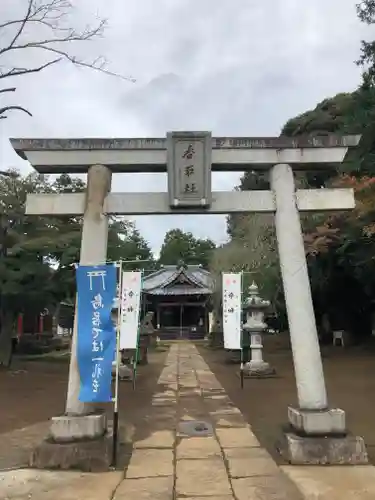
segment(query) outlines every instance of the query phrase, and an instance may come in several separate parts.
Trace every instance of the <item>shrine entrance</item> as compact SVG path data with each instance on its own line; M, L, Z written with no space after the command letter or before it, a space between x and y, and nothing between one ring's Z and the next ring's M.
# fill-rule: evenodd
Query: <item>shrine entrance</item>
M138 215L260 213L274 213L279 257L290 332L297 389L298 405L287 409L290 425L301 434L315 436L346 435L345 411L329 408L306 261L300 218L300 212L340 211L353 209L355 205L353 189L296 189L293 172L330 168L343 161L349 148L359 145L360 136L279 137L275 138L212 137L209 132L179 132L167 134L167 138L123 139L11 139L12 146L21 157L28 160L40 174L88 174L87 193L28 195L26 213L30 215L83 216L83 224L80 265L98 265L106 262L108 222L109 215L122 215L130 217ZM271 191L211 191L211 172L268 170ZM168 193L111 193L111 173L168 172ZM85 415L90 409L78 400L79 376L76 359L76 322L75 322L66 409L67 414ZM197 310L188 312L186 304L175 311L159 302L159 319L174 324L180 314L180 325L189 323Z
M214 280L208 271L199 266L181 264L174 266L164 266L159 270L146 276L143 281L143 299L146 312L152 311L154 315L153 323L158 332L158 336L163 340L172 340L180 338L203 339L208 331L208 316L212 302L211 298L214 291Z

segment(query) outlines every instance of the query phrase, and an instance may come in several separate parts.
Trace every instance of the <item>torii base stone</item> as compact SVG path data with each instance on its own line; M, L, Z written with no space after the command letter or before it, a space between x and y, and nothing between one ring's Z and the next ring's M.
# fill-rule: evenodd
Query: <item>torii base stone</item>
M289 431L285 430L282 438L277 445L277 448L282 457L291 465L368 465L368 457L364 441L362 437L349 435L341 436L328 435L324 436L318 435L304 435L296 434L291 426Z
M96 413L91 415L53 417L49 435L32 451L29 461L29 466L34 468L41 469L80 470L84 472L105 472L110 468L112 457L112 431L108 428L105 413Z

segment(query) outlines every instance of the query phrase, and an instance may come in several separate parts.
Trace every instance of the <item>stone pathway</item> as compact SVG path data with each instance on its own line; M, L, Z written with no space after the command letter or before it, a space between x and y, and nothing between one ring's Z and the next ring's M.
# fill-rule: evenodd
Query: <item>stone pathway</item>
M267 452L261 446L240 412L233 404L192 343L186 342L173 344L170 349L165 366L158 381L159 392L154 394L150 411L135 430L132 454L125 471L100 474L89 474L23 470L0 473L0 498L6 500L77 500L171 500L339 500L359 499L368 500L375 498L375 470L372 466L362 467L278 467ZM244 392L244 397L250 396Z
M166 365L159 379L159 383L165 390L154 395L151 419L165 423L162 428L143 440L137 440L126 473L126 479L119 485L114 500L147 499L185 499L207 497L220 500L261 498L279 500L298 500L303 498L294 485L275 464L267 452L262 448L238 409L234 406L192 343L173 344L168 355ZM199 422L204 423L207 431L194 431ZM204 436L189 436L190 431Z

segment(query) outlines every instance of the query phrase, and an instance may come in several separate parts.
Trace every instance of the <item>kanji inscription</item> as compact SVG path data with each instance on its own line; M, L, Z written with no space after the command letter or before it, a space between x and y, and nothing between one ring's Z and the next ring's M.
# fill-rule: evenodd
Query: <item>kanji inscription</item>
M210 205L211 199L211 134L206 132L192 133L171 133L167 135L168 143L168 180L170 204L173 208L186 207L206 207Z

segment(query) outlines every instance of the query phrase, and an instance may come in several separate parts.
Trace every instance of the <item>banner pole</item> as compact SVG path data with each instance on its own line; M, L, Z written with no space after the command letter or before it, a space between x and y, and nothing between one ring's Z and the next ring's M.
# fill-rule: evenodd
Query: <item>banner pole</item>
M244 387L244 367L243 346L243 340L242 309L243 289L243 271L241 271L240 279L241 281L241 290L240 301L241 321L241 331L240 340L241 354L240 375L240 381L241 389L245 388Z
M138 325L137 342L135 356L133 360L133 391L135 391L136 385L136 372L138 361L139 348L140 338L140 320L138 316ZM143 275L143 271L141 271L141 283L140 302L142 299L142 289Z
M119 421L118 409L119 389L119 380L120 358L120 335L121 321L122 299L122 261L120 261L118 265L119 269L119 282L118 305L117 313L116 336L116 361L115 384L114 406L113 417L113 434L112 457L112 467L116 468L117 464L118 437Z

